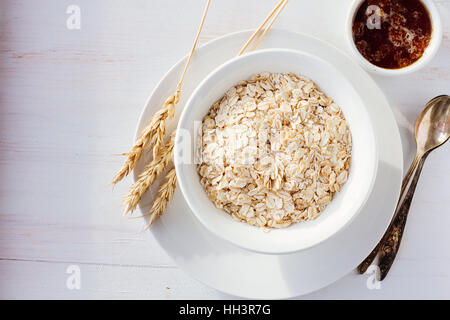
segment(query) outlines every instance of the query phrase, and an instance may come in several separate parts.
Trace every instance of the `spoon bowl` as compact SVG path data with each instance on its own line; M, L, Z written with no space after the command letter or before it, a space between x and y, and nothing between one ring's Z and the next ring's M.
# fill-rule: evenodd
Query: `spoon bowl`
M442 95L434 98L428 102L426 106L417 118L415 126L415 134L418 153L423 154L428 152L436 148L446 142L450 136L450 96L446 95Z

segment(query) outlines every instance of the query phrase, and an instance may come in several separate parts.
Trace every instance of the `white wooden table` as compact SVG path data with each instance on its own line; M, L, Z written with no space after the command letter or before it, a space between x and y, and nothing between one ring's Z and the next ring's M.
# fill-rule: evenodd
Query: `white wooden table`
M127 150L131 143L139 114L151 90L170 67L189 50L205 1L132 0L16 1L0 1L0 298L169 298L231 298L201 284L180 270L149 234L140 234L141 221L121 218L121 199L131 181L127 180L112 190L110 180L123 159L114 155ZM405 236L396 262L380 289L369 290L366 284L368 277L351 273L331 286L301 298L450 298L450 163L450 143L428 157L414 198ZM375 78L391 103L401 128L405 166L409 166L414 150L412 126L423 105L434 96L450 92L450 0L437 0L444 25L444 39L438 55L425 69L412 75L395 78ZM312 34L344 49L343 25L349 0L291 0L275 27ZM226 33L256 27L274 5L275 0L213 0L200 42L204 43ZM71 4L77 5L81 15L81 29L68 29L66 9ZM81 289L68 289L68 266L80 268Z

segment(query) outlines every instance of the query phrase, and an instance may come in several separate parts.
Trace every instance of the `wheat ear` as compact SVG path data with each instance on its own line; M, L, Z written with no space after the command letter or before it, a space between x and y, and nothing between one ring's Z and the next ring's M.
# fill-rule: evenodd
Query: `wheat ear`
M139 202L143 195L148 189L155 181L159 175L162 173L169 163L172 157L175 137L172 133L170 140L162 147L160 151L154 159L148 164L143 172L139 177L138 181L137 181L131 186L130 190L125 199L124 204L125 205L124 214L128 212L133 212L136 208Z
M129 174L135 167L150 140L153 147L153 158L155 159L164 137L165 131L165 120L173 117L175 109L175 105L178 101L179 97L179 90L177 93L169 97L164 104L163 108L158 111L152 118L148 126L142 131L141 135L132 148L127 154L127 158L119 172L115 176L113 180L113 184L116 184Z
M161 216L165 210L169 201L170 201L173 195L176 188L177 182L177 178L175 168L172 168L167 174L161 187L159 188L157 196L153 202L152 206L143 216L151 215L148 225L144 230L148 230L157 217Z

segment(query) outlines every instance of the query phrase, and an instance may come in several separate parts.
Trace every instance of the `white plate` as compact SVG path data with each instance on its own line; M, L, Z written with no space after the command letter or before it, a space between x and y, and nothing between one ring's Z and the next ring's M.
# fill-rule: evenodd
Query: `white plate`
M229 60L207 76L191 95L180 117L176 142L174 149L174 160L178 178L178 185L190 209L201 223L215 235L245 249L264 254L285 254L307 249L327 240L344 228L360 212L370 195L376 176L378 161L377 145L375 141L374 127L363 100L353 86L351 78L347 78L342 74L329 62L299 50L281 49L264 49ZM287 228L275 229L268 233L255 226L239 222L221 209L217 208L209 198L200 182L196 163L187 160L195 158L195 149L193 139L197 133L196 123L201 122L213 103L220 99L229 89L240 81L262 71L267 72L292 72L314 80L317 85L340 106L352 133L352 157L348 180L338 193L316 220L301 223L297 223Z
M340 51L328 44L309 36L275 29L270 31L259 48L289 48L311 53L333 64L350 79L367 106L375 127L375 131L379 152L379 162L377 175L373 191L362 212L348 225L330 241L326 241L310 249L288 255L267 255L250 252L232 245L214 236L196 221L179 190L177 190L165 214L152 226L151 231L157 240L178 265L200 281L220 291L237 296L251 298L277 299L294 297L309 293L330 284L347 274L359 264L373 248L381 237L390 222L399 193L402 176L403 162L401 142L395 119L383 94L371 78L355 63ZM216 39L197 49L184 83L181 100L177 107L175 119L178 119L181 110L195 87L215 68L236 55L243 44L251 36L251 31L242 31ZM183 68L185 59L182 59L165 75L148 100L142 113L136 133L140 133L152 115L173 92ZM148 158L144 157L133 174L136 180ZM150 204L155 190L151 191L143 199L143 204ZM170 129L175 129L175 120L168 123ZM145 211L149 207L144 205L140 210Z

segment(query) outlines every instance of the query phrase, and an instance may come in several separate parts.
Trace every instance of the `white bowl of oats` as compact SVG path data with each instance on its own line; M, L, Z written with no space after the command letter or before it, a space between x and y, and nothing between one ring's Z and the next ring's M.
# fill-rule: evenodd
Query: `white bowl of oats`
M286 49L267 49L248 54L231 60L216 69L201 82L189 99L179 121L175 146L175 165L180 188L195 217L210 231L219 237L248 250L269 254L286 254L310 248L328 239L341 230L358 214L371 192L378 165L378 154L373 127L365 106L352 84L335 66L310 54Z

